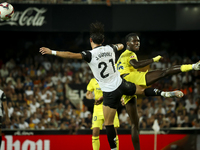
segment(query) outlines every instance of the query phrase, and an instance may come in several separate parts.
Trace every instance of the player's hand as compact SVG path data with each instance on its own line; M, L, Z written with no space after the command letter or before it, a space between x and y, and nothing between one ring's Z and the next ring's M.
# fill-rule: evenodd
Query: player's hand
M122 106L125 106L124 98L122 96L121 101Z
M5 121L5 123L7 126L10 122L10 119L8 117Z
M163 60L163 57L159 55L153 58L154 63L155 62L160 62L158 61Z
M98 105L102 103L103 101L103 96L101 97L97 100L95 100L95 105Z
M49 48L43 47L41 47L39 52L43 55L46 54L52 54L52 52Z

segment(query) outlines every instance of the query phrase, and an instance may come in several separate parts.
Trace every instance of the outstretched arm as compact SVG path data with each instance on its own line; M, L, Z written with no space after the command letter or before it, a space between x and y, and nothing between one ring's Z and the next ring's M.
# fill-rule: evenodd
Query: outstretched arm
M129 63L136 69L144 67L152 63L153 63L153 59L150 59L138 61L135 59L131 59Z
M39 53L40 51L42 55L47 54L51 55L55 55L59 57L73 59L82 59L82 57L81 53L76 53L65 51L66 52L52 50L48 48L44 47L41 47Z
M154 62L158 62L160 59L163 59L163 57L159 55L160 56L155 57L151 59L149 59L138 61L135 59L131 59L129 63L136 69L144 67Z

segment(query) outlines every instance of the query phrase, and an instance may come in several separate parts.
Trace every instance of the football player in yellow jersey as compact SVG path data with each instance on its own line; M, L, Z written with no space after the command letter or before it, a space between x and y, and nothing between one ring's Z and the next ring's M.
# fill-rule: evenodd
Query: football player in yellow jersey
M138 85L147 86L148 86L152 84L160 79L165 77L169 75L177 74L182 72L186 72L192 70L200 70L200 62L195 63L197 64L179 65L173 66L170 68L165 69L161 70L149 71L144 72L140 72L136 69L144 67L154 62L158 62L163 57L159 56L150 59L138 61L136 53L139 50L140 46L140 40L138 35L134 33L131 33L126 36L126 49L120 56L116 64L116 66L122 77L126 80L134 83ZM139 120L137 112L137 109L136 96L127 96L123 96L127 112L128 113L131 120L132 125L131 130L132 138L132 142L134 146L135 150L140 150L139 139L139 128L138 124Z
M102 130L103 125L104 121L103 108L103 101L101 104L95 105L94 106L93 112L92 127L91 129L93 130L92 137L92 144L93 150L99 150L100 148L100 142L99 138L100 130ZM103 92L102 92L100 87L95 78L92 78L89 83L87 87L87 91L86 96L87 99L93 99L98 100L99 98L103 96ZM117 111L115 117L114 122L114 126L117 134L117 129L119 126L119 121ZM116 136L117 150L119 150L119 143L118 136Z

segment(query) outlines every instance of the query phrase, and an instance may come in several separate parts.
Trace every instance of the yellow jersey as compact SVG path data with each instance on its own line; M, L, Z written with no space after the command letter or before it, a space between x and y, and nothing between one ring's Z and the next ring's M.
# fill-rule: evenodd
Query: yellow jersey
M141 72L136 69L130 64L130 60L134 59L138 61L137 55L132 51L128 50L125 50L120 56L116 64L117 69L120 73L120 75L127 74L128 72L128 75L124 77L125 80L136 84L139 85L146 86L146 78L145 78L147 71L145 72ZM135 95L131 96L123 95L125 105L126 104L127 104L129 100L130 100L134 97L137 98L137 96Z
M131 61L129 60L136 59L138 61L137 55L133 52L129 50L125 50L120 56L116 64L117 69L120 73L120 75L121 75L132 72L136 72L138 70L136 69L129 63Z
M98 83L95 78L92 78L87 86L87 90L91 92L94 92L95 98L95 100L97 100L101 97L103 96L103 92L102 92L100 87ZM100 113L98 114L103 114L103 101L102 103L98 105L94 105L94 113L98 113L96 114Z

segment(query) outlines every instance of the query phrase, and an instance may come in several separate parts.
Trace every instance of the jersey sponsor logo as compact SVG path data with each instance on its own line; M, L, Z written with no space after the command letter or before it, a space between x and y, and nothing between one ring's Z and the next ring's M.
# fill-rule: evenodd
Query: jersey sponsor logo
M101 88L96 88L96 90L101 90Z
M134 58L136 56L133 55L131 56L130 57L130 58Z
M121 62L120 61L117 65L117 70L124 69L124 68L125 67L121 66Z
M48 11L47 10L46 8L30 7L28 7L28 8L22 11L15 11L15 13L14 13L12 18L4 22L0 22L0 26L8 25L13 26L42 26L46 23L45 18L47 17L43 14Z

